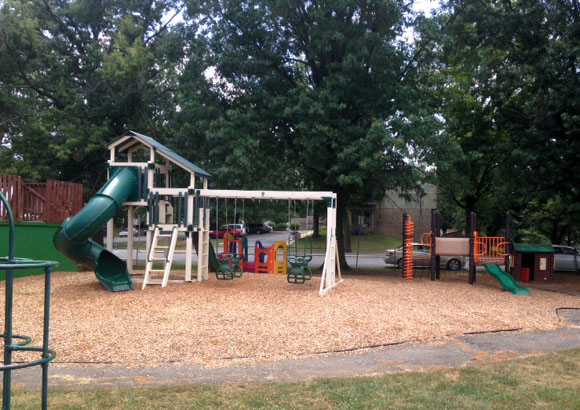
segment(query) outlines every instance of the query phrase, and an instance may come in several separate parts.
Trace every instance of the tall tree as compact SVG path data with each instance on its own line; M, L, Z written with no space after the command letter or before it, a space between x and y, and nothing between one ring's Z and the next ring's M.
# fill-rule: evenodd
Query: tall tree
M4 144L12 153L12 169L27 163L42 171L35 174L29 169L30 176L40 178L53 177L84 183L89 192L97 189L106 165L105 144L129 128L144 129L163 139L168 116L175 112L176 68L183 58L183 43L176 31L169 29L172 16L179 12L179 2L167 0L130 1L54 0L34 0L28 1L6 0L0 10L0 90L0 107L4 119L0 126Z
M416 180L407 160L411 155L408 148L413 141L413 135L402 132L409 129L412 88L407 84L413 73L413 64L408 64L407 45L398 39L406 25L407 3L399 0L361 1L348 0L311 2L290 0L202 1L190 0L188 4L188 14L207 28L210 55L215 58L215 81L227 106L227 112L213 123L218 155L237 159L238 176L241 180L256 168L269 178L284 178L287 184L293 179L295 186L318 190L333 190L339 195L337 236L341 263L345 266L342 225L348 205L382 197L387 188L401 185L403 181ZM244 156L259 152L258 160L244 162ZM233 175L230 168L223 168L223 174ZM256 179L266 179L252 173Z
M472 210L484 211L500 198L505 208L514 207L523 211L534 198L547 205L546 198L564 193L572 209L579 201L578 189L579 139L578 117L579 111L580 79L578 75L579 21L577 0L554 2L538 0L476 1L453 0L446 3L444 13L433 19L425 32L436 38L436 58L430 74L431 85L440 99L435 103L444 119L445 150L439 150L437 169L440 187L447 198L468 212Z

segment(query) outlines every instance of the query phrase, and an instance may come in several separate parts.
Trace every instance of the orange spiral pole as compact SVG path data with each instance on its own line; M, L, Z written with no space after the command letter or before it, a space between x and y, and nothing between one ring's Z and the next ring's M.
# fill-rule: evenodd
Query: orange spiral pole
M413 249L414 227L414 223L409 216L405 224L404 230L405 236L404 240L405 254L403 262L403 278L406 280L413 280Z

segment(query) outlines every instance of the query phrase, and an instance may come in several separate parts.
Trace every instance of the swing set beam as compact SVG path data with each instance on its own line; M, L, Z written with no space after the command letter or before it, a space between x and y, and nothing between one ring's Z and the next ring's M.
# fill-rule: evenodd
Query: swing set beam
M253 191L201 189L199 191L200 196L214 198L244 199L259 200L325 200L336 199L336 194L330 191Z

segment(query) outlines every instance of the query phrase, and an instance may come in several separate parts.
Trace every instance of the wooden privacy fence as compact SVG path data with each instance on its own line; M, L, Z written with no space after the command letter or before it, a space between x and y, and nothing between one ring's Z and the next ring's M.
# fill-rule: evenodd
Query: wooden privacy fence
M50 180L45 183L24 184L21 177L7 174L0 174L0 190L7 198L11 205L15 221L40 221L59 224L69 217L80 211L83 205L83 189L81 184ZM0 203L0 220L7 220L7 211Z

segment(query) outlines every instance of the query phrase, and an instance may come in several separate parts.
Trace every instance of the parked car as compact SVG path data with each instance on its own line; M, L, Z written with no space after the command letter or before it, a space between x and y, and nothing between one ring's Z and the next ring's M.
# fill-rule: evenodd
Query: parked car
M276 223L272 221L265 221L264 224L269 227L270 227L272 231L275 231Z
M413 243L413 266L421 266L425 267L430 265L430 247L419 243ZM441 256L440 266L455 271L465 266L466 260L464 256ZM400 268L403 268L403 247L401 246L394 249L387 249L384 261L387 264L392 264L396 265Z
M264 223L250 223L247 225L248 233L251 234L255 233L257 234L261 234L268 233L273 231L272 227L269 226Z
M572 247L560 245L553 245L555 253L554 261L555 265L554 270L557 271L571 271L578 272L580 268L580 252L576 249Z
M128 237L128 229L126 229L120 232L119 233L119 237ZM138 236L139 235L139 231L138 230L134 228L133 230L133 234L134 236Z
M226 224L228 225L223 225L218 229L217 236L215 231L210 231L210 237L215 239L216 237L222 239L226 232L231 234L237 237L241 237L247 234L246 226L243 224Z

